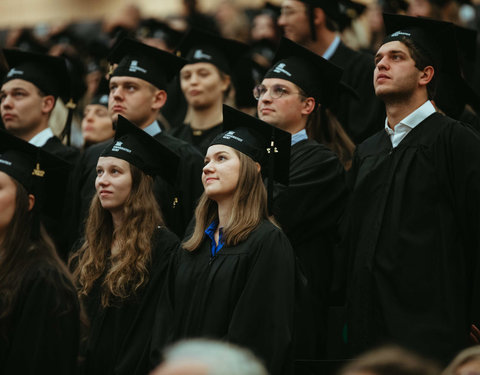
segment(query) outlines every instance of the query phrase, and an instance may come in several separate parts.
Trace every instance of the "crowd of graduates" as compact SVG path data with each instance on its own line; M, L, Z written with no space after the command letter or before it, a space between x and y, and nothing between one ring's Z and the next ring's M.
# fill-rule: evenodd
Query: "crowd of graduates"
M247 348L266 365L256 364L250 354L239 352L231 358L250 358L257 374L332 374L342 363L380 345L398 345L444 367L463 349L480 343L480 94L476 5L468 1L446 0L377 1L366 6L349 0L283 0L279 6L268 3L258 9L241 9L223 1L213 16L198 12L195 1L185 0L183 14L162 19L143 19L135 7L129 7L116 19L67 25L40 36L39 29L6 30L0 57L0 373L105 374L147 374L164 361L161 374L174 356L204 350L229 357L229 349L203 340L166 349L182 339L214 339ZM383 374L404 355L403 349L386 349L346 366L343 374ZM438 374L438 368L420 365L416 374ZM368 23L369 38L362 38L361 20Z

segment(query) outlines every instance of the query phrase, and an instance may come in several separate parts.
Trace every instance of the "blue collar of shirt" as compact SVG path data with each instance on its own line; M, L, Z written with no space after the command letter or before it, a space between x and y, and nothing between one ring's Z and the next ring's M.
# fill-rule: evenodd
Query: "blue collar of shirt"
M218 220L214 220L205 231L205 234L210 238L211 242L211 256L214 257L221 249L224 245L223 234L223 228L219 228L219 241L218 245L216 244L215 239L215 232L217 228L218 224Z
M155 121L144 129L144 131L152 137L162 132L162 131L157 121L155 119Z
M329 60L333 55L336 51L341 41L340 37L337 35L333 41L327 49L322 56L324 59Z
M306 129L304 129L296 133L291 136L291 146L292 146L301 141L304 140L308 139L307 132L306 134Z

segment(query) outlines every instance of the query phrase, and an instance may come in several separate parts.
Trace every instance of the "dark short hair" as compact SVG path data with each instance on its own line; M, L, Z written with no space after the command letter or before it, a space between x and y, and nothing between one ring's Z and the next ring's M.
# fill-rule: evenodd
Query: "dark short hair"
M424 69L428 66L432 66L435 70L432 80L428 83L427 88L428 99L433 99L435 95L437 83L437 66L434 62L432 58L424 51L417 47L411 39L407 38L403 38L401 41L407 48L411 56L415 63L416 68L422 71Z

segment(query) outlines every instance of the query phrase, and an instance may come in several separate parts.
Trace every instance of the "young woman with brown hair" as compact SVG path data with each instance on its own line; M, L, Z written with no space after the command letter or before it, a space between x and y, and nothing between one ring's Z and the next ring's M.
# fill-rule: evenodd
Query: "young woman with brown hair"
M69 272L58 256L51 238L47 234L40 220L40 206L45 195L40 193L58 185L57 179L62 178L62 172L68 164L24 141L0 130L0 374L31 374L36 373L61 374L74 374L76 369L79 340L79 304Z
M85 357L83 372L87 374L126 374L147 373L149 369L148 356L145 349L148 345L150 328L152 324L156 300L164 280L164 274L170 254L178 245L177 237L164 227L162 217L153 193L153 175L162 174L168 181L177 171L178 157L142 130L119 115L115 140L104 150L97 163L96 194L92 201L86 225L85 238L79 249L70 259L79 294L85 305L91 324L86 344L82 351ZM158 165L158 160L162 161L165 168Z
M206 154L202 180L205 190L195 211L195 222L173 261L168 286L168 296L171 307L171 315L165 314L164 306L159 306L159 319L163 319L163 331L156 334L165 336L165 327L172 327L171 340L190 337L205 337L218 338L248 347L265 361L272 374L279 374L287 370L291 346L294 294L294 261L293 252L287 238L269 216L267 208L267 193L262 180L262 172L266 171L270 161L267 155L267 148L275 149L276 171L269 176L284 182L288 182L288 162L290 143L290 135L268 125L257 119L224 106L224 127L231 130L221 134L213 140ZM273 133L284 141L271 146L270 138Z

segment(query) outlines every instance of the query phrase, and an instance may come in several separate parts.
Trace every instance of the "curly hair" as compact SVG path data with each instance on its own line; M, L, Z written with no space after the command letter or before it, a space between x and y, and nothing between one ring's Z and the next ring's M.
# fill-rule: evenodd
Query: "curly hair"
M123 206L124 221L121 227L114 231L111 213L103 208L97 195L92 199L85 230L85 239L79 250L72 255L69 261L70 266L74 268L73 275L76 281L79 297L88 296L96 282L103 277L101 288L101 301L103 308L112 304L112 298L125 299L134 294L149 281L148 269L151 259L151 238L158 225L164 225L161 213L153 193L153 178L145 174L141 170L130 164L130 169L132 176L132 185L131 190ZM115 255L111 255L111 249L114 241L120 247Z

